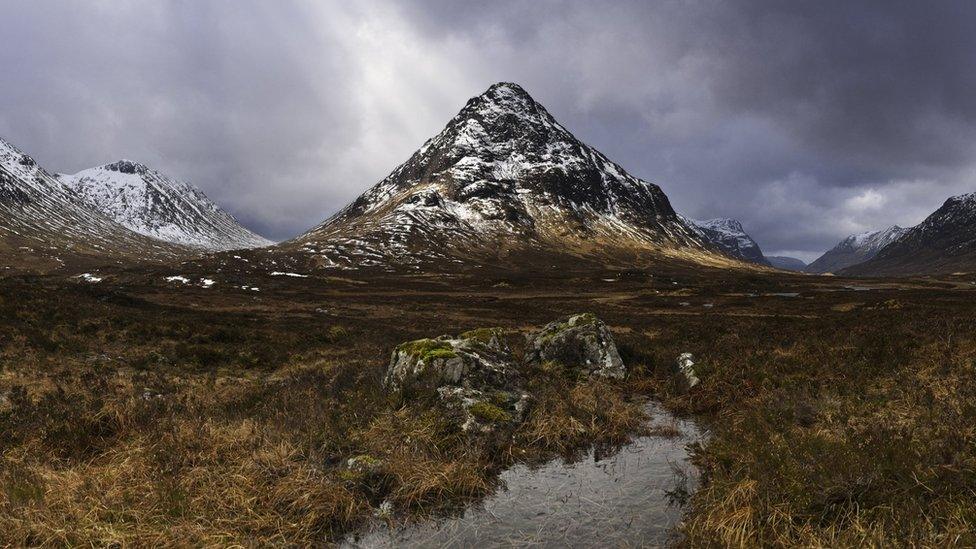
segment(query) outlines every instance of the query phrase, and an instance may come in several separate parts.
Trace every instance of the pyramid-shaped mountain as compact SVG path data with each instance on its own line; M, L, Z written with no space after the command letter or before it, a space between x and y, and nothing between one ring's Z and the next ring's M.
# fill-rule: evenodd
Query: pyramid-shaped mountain
M530 261L548 252L570 257L632 263L665 256L718 264L729 261L678 215L660 187L632 176L597 150L579 141L516 83L499 83L469 101L445 128L385 178L336 215L284 246L311 254L313 265L325 267L414 266L436 262L503 264Z

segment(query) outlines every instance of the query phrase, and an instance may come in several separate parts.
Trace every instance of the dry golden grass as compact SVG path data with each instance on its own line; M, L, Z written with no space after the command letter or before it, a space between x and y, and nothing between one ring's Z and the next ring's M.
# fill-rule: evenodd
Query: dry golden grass
M760 391L726 393L709 442L695 456L704 469L706 485L694 495L684 529L689 546L862 547L970 547L976 544L976 370L976 339L959 337L959 328L934 320L924 323L917 318L897 326L859 326L845 335L856 344L816 349L816 340L798 343L784 352L775 350L752 363L753 372L736 374L744 384L762 370L781 369L773 387Z
M398 280L382 288L372 279L341 290L304 281L263 280L261 297L211 293L168 294L156 287L137 289L0 281L0 545L254 546L328 544L371 519L384 500L393 503L396 521L423 518L473 500L492 490L499 470L514 461L577 455L589 445L612 448L646 427L640 397L657 394L676 413L697 415L710 433L694 454L705 484L691 499L683 528L688 546L976 546L976 307L970 293L918 286L855 294L864 305L849 310L854 293L818 291L829 283L812 276L780 283L757 275L673 282L657 271L652 278L631 273L608 287L599 276L557 281L505 278L460 291L456 281L421 281L415 295ZM524 329L579 310L591 310L614 327L618 346L631 374L621 383L582 381L560 368L526 371L525 385L536 398L527 420L512 436L469 438L445 422L435 402L389 396L379 386L389 351L401 341L488 326ZM669 380L676 355L694 352L702 383L687 395ZM370 468L352 472L346 460L367 455ZM804 291L799 299L760 297L766 292ZM271 292L271 284L310 284ZM667 437L667 425L650 430Z
M291 334L266 333L255 331L256 341L243 341L238 317L210 323L187 340L171 336L187 333L180 315L160 320L150 329L128 310L102 307L94 325L79 340L71 330L58 328L70 322L45 316L71 314L71 308L49 312L36 304L58 304L26 300L24 305L7 309L17 320L14 344L3 347L0 389L0 546L122 545L127 546L230 546L317 545L338 540L373 517L384 502L392 503L396 520L414 520L457 507L492 492L499 470L518 459L538 459L579 449L597 440L622 442L643 423L639 402L626 402L624 385L582 381L555 374L531 382L540 389L527 436L501 432L494 436L471 437L447 421L436 399L405 401L381 388L383 362L340 360L371 342L333 324L311 339L311 347ZM255 369L203 368L205 361L252 360L240 353L242 347L274 361ZM359 455L368 457L369 470L351 470L346 461ZM128 357L127 365L91 358L90 347L109 357ZM566 425L580 426L580 431L566 437ZM279 348L294 345L302 352L284 352Z

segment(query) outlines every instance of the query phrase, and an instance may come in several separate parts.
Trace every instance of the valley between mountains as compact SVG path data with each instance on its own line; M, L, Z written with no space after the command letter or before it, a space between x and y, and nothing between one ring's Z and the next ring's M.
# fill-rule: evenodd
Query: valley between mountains
M351 203L300 236L275 244L248 229L193 185L133 160L114 161L70 175L52 173L6 140L0 147L0 546L139 546L397 545L396 540L361 535L374 528L422 528L460 517L504 490L505 470L602 463L636 440L678 441L695 482L669 478L667 500L640 500L630 525L663 508L663 539L624 525L598 538L611 545L764 546L973 546L976 532L976 198L955 196L920 224L851 235L811 264L767 254L735 219L694 220L676 210L661 186L637 177L572 134L518 84L497 83L465 104L441 131ZM485 544L541 543L528 527L515 538L485 522L478 532ZM653 401L670 415L648 416Z

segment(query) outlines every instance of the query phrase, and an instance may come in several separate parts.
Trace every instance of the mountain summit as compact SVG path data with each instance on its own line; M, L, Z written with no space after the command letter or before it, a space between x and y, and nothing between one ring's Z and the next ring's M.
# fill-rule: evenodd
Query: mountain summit
M719 218L701 221L685 218L686 221L700 229L707 240L729 256L749 262L761 265L770 266L771 264L764 255L760 247L751 236L747 234L739 221L731 218Z
M819 274L826 273L835 273L842 269L870 260L883 248L895 241L908 231L898 226L892 226L881 230L850 235L804 269L807 272Z
M60 180L79 195L90 207L101 212L134 232L176 244L208 250L226 250L266 246L272 243L240 225L234 217L210 201L203 192L188 183L171 178L142 164L127 160L117 162L85 170L72 175L59 176Z
M412 265L436 261L503 263L529 257L524 251L547 251L579 257L615 257L645 258L650 250L702 261L723 262L697 229L689 226L677 215L660 187L632 176L601 153L578 140L517 84L499 82L467 103L447 126L384 179L326 222L286 245L311 253L317 266Z
M0 256L6 269L13 266L46 271L62 267L69 258L102 261L121 258L158 259L173 258L185 250L133 232L88 205L81 197L36 163L34 159L3 139L0 139Z
M896 276L964 272L970 272L976 269L976 192L949 198L943 205L918 225L906 230L896 239L884 247L870 260L844 270L842 274L880 276Z

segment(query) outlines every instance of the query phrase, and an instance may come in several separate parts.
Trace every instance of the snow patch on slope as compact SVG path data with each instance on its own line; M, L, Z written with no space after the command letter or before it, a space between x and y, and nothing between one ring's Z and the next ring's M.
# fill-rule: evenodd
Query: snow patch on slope
M484 256L498 253L500 248L539 247L595 253L614 245L627 249L680 248L706 254L709 248L699 230L689 226L675 213L660 187L634 177L593 148L581 143L518 85L500 82L469 101L438 135L427 141L410 159L336 215L299 238L292 245L299 250L315 254L319 267L351 268L386 264L411 265L429 261L458 261L458 257Z
M707 220L697 220L682 216L686 223L700 230L705 238L724 252L732 257L759 264L770 265L759 246L751 236L747 234L739 221L731 218L718 218Z
M169 242L209 250L225 250L268 246L271 242L242 227L234 217L214 204L198 189L187 183L173 179L136 162L123 160L118 162L81 171L73 175L60 175L60 180L79 195L89 206L102 212L134 232Z

